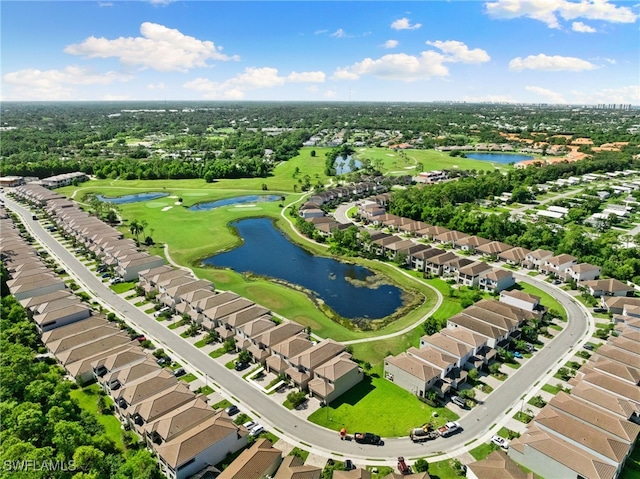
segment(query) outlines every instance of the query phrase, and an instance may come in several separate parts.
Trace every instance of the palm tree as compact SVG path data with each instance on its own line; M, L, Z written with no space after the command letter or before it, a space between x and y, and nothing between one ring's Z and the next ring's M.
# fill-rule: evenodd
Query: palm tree
M139 222L135 219L131 221L129 228L132 234L136 236L136 243L140 244L139 243L139 235L143 232L144 228L144 227L141 222Z

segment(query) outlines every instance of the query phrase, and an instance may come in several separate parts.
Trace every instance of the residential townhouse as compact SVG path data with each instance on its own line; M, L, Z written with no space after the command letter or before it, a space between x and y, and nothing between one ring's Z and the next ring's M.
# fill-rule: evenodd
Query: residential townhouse
M478 351L479 346L475 346L454 336L447 334L450 330L444 328L439 332L429 336L422 336L420 343L420 348L430 348L450 356L456 358L455 366L459 368L463 369L468 360ZM486 339L482 338L478 343L486 344ZM477 339L481 335L473 334Z
M630 297L634 296L635 292L634 288L616 279L609 278L611 279L606 279L586 281L581 284L583 285L591 295L597 298L604 296L621 296Z
M416 231L422 239L434 240L436 237L444 234L451 231L450 229L444 227L438 226L430 226L424 229Z
M418 232L425 229L431 226L421 221L412 221L399 226L398 228L401 233L407 234L411 236L416 236Z
M577 262L577 258L571 255L566 254L562 254L545 259L544 264L539 270L543 273L553 275L557 277L562 277L566 269L578 263Z
M541 249L537 249L527 254L525 258L523 265L529 269L541 270L545 264L546 261L554 256L554 254L552 251Z
M471 253L475 253L478 248L483 245L490 243L490 240L477 236L473 235L463 238L459 239L455 244L456 247L460 249Z
M434 387L439 378L440 371L427 363L405 352L395 356L387 356L384 361L384 373L386 379L419 397L426 397L427 393Z
M328 404L363 380L364 376L362 369L352 360L349 353L343 352L315 368L313 372L313 377L308 384L310 395L318 398L326 404Z
M469 479L534 479L533 472L526 472L521 468L511 459L507 456L506 452L499 450L495 450L488 455L485 459L468 464L467 467L466 477Z
M513 290L509 291L500 291L500 302L528 311L538 311L542 309L540 302L541 298L537 296L517 290Z
M233 454L246 446L248 433L244 427L235 425L225 412L219 412L214 416L193 425L180 434L155 447L161 469L169 479L184 479L211 465L219 463L227 457L229 453ZM222 477L233 465L232 463L218 478ZM237 476L242 478L251 476ZM244 451L237 460L247 451ZM256 444L263 440L259 439Z
M115 272L125 281L131 281L137 278L139 273L146 270L160 266L164 264L164 259L160 256L145 254L144 256L133 259L127 259L120 261L118 265L115 269Z
M480 245L476 247L476 252L481 253L487 256L497 259L499 254L507 251L513 248L513 246L508 244L497 241L491 241L487 243Z
M597 266L586 263L579 263L566 268L562 276L566 281L573 280L578 283L581 283L585 281L596 280L600 277L601 272L601 268Z
M515 285L516 282L512 272L506 270L497 268L493 268L490 270L485 271L480 274L478 285L480 288L488 292L498 293Z
M526 260L528 254L532 253L532 251L525 248L519 247L515 247L508 250L502 252L498 254L498 259L503 261L511 265L515 266L519 266L523 264Z
M174 385L151 396L145 399L133 406L123 411L125 423L143 438L144 432L143 426L148 423L156 420L171 411L187 403L191 403L195 396L187 384L181 380Z
M455 253L448 251L443 251L443 254L436 255L424 260L424 273L439 276L443 275L444 268L448 263L458 258Z
M284 372L300 389L306 389L308 383L313 377L314 371L317 367L336 356L344 351L344 346L330 339L326 339L305 350L296 356L289 358L289 362L292 366Z
M398 252L399 255L404 255L405 259L405 265L413 267L412 263L413 259L413 255L421 251L424 251L431 248L431 245L413 243L409 246L401 249Z
M217 479L264 479L268 477L272 477L282 461L282 452L278 449L273 448L271 443L268 439L260 438L248 449L244 451L224 470L218 475Z
M469 237L469 235L453 230L454 231L449 231L434 237L434 242L441 244L447 244L454 245L461 240Z
M623 297L619 296L613 297L608 297L602 296L601 301L602 305L611 313L616 314L623 314L624 309L629 306L636 307L640 306L640 298L636 297Z
M457 278L460 269L472 264L476 261L475 260L462 256L456 256L456 257L447 262L443 265L442 276L445 277L452 277Z
M333 473L333 479L372 479L371 473L368 469L357 468L349 471L335 470Z
M160 301L171 309L175 309L183 300L184 296L191 292L203 289L207 290L213 293L214 289L214 284L207 280L192 280L192 281L170 287L166 287L163 294L159 298Z
M458 269L457 282L465 286L472 287L479 286L480 278L482 273L488 271L492 269L492 267L486 263L479 261L475 262L462 268Z
M292 366L290 359L297 356L303 352L309 349L313 346L313 342L308 339L308 335L300 333L292 337L275 345L271 349L272 355L267 358L265 366L267 370L279 374L283 373Z
M63 280L52 274L48 273L36 278L26 278L23 280L11 280L7 281L7 285L12 295L19 301L30 297L48 294L57 291L66 289L66 285Z
M201 324L205 329L210 330L214 329L219 326L222 326L228 316L234 313L254 305L255 303L243 297L240 297L236 299L207 309L202 312L202 319Z
M40 314L35 314L32 319L33 319L40 333L88 318L92 312L90 306L77 300L74 304L67 305L53 310L48 310Z
M412 268L418 271L424 271L428 260L437 256L442 255L447 253L446 251L438 248L431 247L428 249L426 249L415 252L410 258Z
M84 330L73 335L53 340L49 340L46 344L47 349L53 354L56 355L66 350L82 345L95 342L96 340L116 335L127 336L118 327L110 323L106 323L98 327Z
M305 329L302 325L289 321L284 321L278 325L274 323L272 328L258 335L249 337L251 344L247 349L252 355L256 361L263 363L267 358L271 356L272 352L271 348L282 342L299 334Z
M321 479L323 469L319 467L311 465L305 465L303 459L295 455L289 455L284 458L277 471L273 479Z
M399 259L402 251L415 246L414 242L410 240L403 240L389 244L384 247L385 255L390 259L396 261Z
M451 329L456 328L464 328L470 330L475 334L486 337L487 346L495 349L505 344L511 331L505 326L498 326L479 318L465 314L460 313L453 316L447 320L447 327Z

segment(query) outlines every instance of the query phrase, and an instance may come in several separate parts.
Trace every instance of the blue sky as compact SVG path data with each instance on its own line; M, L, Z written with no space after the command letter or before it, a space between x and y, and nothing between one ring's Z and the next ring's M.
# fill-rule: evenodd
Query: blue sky
M619 103L640 104L640 3L608 0L526 0L374 2L310 1L135 1L104 0L99 2L63 1L1 1L1 100L183 100L320 101L483 101L580 104Z

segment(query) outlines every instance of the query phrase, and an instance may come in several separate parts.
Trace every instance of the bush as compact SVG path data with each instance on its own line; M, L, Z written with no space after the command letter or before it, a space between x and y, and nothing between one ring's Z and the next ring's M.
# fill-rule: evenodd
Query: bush
M306 401L307 397L306 392L302 391L291 391L287 396L287 401L292 404L293 408L297 407Z
M146 340L140 342L140 346L147 349L153 349L153 345L151 341L147 339L144 339Z
M428 472L428 466L429 466L428 462L424 459L420 458L414 464L413 468L415 472Z

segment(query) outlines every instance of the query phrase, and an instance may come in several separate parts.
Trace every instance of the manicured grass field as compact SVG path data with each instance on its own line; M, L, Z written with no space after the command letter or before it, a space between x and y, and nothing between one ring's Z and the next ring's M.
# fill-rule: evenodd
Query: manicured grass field
M480 460L484 459L492 452L501 448L490 441L489 443L482 444L470 450L469 452L476 460Z
M134 282L124 282L109 286L116 294L121 294L130 290L134 288L136 283Z
M188 383L195 381L197 378L194 374L190 373L189 374L182 376L179 379Z
M320 409L309 416L310 421L325 427L338 431L344 427L350 432L361 431L369 431L384 437L406 436L411 429L433 420L435 425L440 425L458 418L456 414L445 408L433 408L417 399L414 395L385 379L378 377L365 376L363 381L342 395L328 406ZM437 419L431 416L435 410L438 414Z
M122 438L122 431L120 422L116 417L111 414L103 414L99 413L97 403L99 396L99 387L96 383L84 388L72 390L70 392L70 397L76 400L80 408L94 415L99 423L103 425L105 429L105 433L116 445L119 449L124 450ZM107 398L108 403L112 403L111 399Z
M541 304L549 309L553 309L559 312L562 320L566 321L567 317L566 310L562 306L557 300L547 293L527 283L522 283L518 283L520 290L533 295L539 296L541 299Z

